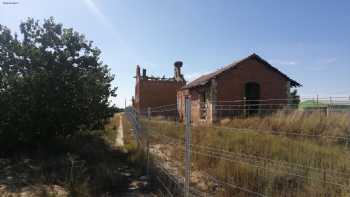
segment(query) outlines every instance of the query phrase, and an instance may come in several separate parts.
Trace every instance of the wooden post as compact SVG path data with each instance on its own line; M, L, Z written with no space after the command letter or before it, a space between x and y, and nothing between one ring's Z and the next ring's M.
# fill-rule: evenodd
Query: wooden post
M243 113L244 117L247 117L247 113L246 104L246 97L244 97L243 100L243 106L244 110L243 108Z

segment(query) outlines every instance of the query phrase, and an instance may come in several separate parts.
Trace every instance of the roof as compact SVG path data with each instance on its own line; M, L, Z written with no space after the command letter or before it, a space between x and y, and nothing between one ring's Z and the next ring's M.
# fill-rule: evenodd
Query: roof
M203 75L189 83L181 89L190 89L195 87L202 86L206 85L210 80L219 76L225 72L234 68L243 62L247 60L254 59L262 63L268 67L268 68L287 79L289 81L290 81L292 87L300 87L301 85L296 81L290 78L286 75L270 64L259 56L254 53L254 54L251 55L245 58L228 65L214 72L204 75Z

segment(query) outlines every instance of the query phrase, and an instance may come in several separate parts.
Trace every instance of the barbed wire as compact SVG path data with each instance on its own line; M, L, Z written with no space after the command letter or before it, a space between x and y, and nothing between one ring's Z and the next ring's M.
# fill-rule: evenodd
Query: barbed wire
M178 175L173 175L160 163L162 162L158 160L158 162L154 164L173 182L174 184L175 182L176 187L182 191L183 193L184 189L184 177L181 176L177 174ZM191 196L211 196L210 194L203 192L200 191L192 187L190 188ZM177 180L173 177L177 177L181 179L179 180ZM176 167L184 168L185 167L179 166Z
M293 103L284 102L282 103L248 103L251 102L261 102L282 101L298 101L311 100L316 102L316 104L318 100L320 105L323 104L327 104L334 105L338 104L333 102L338 102L348 104L350 104L350 96L339 97L337 96L323 97L319 97L315 96L317 97L308 97L292 98L288 98L282 99L284 98L277 99L273 98L269 99L253 99L255 100L250 99L246 99L226 100L214 100L210 102L213 103L219 106L221 106L215 103L239 103L243 102L247 103L244 106L268 105L283 105L292 106L296 106L299 104ZM151 110L165 108L173 107L177 108L178 104L177 103L173 103L173 104L162 105L158 106L150 107ZM239 105L229 104L231 105L229 106L241 106ZM207 102L200 101L198 104L202 103L206 103ZM225 106L228 104L222 104ZM148 111L144 111L145 114ZM243 106L243 104L240 105Z
M167 107L172 106L177 106L176 102L175 104L161 105L162 106L151 107L151 109L155 109Z
M338 135L340 136L333 135L335 136L329 135L325 135L309 134L293 132L285 131L278 131L262 129L251 128L243 128L231 127L219 126L221 127L214 126L210 126L210 128L213 128L219 130L221 129L230 131L235 132L246 132L244 133L250 132L254 132L260 134L265 134L284 135L290 135L307 137L322 138L333 138L338 140L339 139L349 140L350 136L344 136Z
M265 196L263 195L258 193L250 190L249 189L237 186L231 183L216 180L215 182L223 184L222 183L228 184L231 188L232 187L236 189L238 189L251 194L256 194L258 196ZM211 196L210 194L201 192L202 191L197 190L192 187L191 188L190 190L194 191L196 193L201 195L199 196ZM177 167L182 169L183 170L186 168L182 166L177 166ZM208 174L206 172L202 171L200 172ZM209 178L211 178L210 176Z
M161 110L155 111L152 110L149 112L153 113L157 113L166 112L173 111L177 111L177 108L172 108L170 109Z
M240 128L236 127L218 126L208 126L208 128L211 128L222 131L223 130L234 133L238 132L243 133L247 133L266 134L270 134L284 136L288 137L289 136L297 136L311 138L327 138L335 140L349 140L350 142L350 136L338 135L328 135L312 134L300 133L296 132L272 130L263 129L255 128ZM165 120L147 120L147 121L156 123L165 124L173 124Z
M248 158L265 161L266 162L274 163L281 166L291 168L299 168L317 171L320 173L334 174L339 175L350 177L350 174L343 173L336 171L323 169L304 165L291 162L284 161L280 160L269 159L269 158L259 156L247 154L234 152L223 150L225 149L219 149L212 147L200 145L195 145L192 147L196 148L200 147L200 148L209 150L210 151L215 151L220 153L227 154L233 156L243 157Z
M233 108L219 109L215 108L216 111L238 111L242 112L246 111L248 112L252 111L257 113L255 114L258 114L260 110L260 112L267 111L271 112L286 111L306 112L327 112L320 108L312 108L302 109L284 108L243 108L239 109ZM348 109L331 109L327 111L329 112L350 112L350 108Z
M267 99L254 99L256 100L248 99L244 99L226 100L219 100L211 101L216 103L219 102L225 102L227 103L232 102L230 103L239 102L244 102L257 101L261 102L280 101L302 101L309 100L316 101L317 103L317 99L319 101L339 101L337 100L344 101L350 101L350 96L348 97L334 97L330 96L332 97L300 97L299 99L295 98L296 99L291 98L281 99L273 99L275 98Z
M218 126L211 126L207 128L211 128L222 131L223 130L234 133L238 132L243 133L247 133L266 134L270 134L284 136L288 137L289 136L295 136L311 138L326 138L336 140L349 140L350 142L350 136L338 135L326 135L314 134L310 134L295 132L285 131L273 130L254 128L240 128L236 127ZM168 121L164 120L148 120L148 121L156 123L167 124L167 123L171 124Z
M215 155L215 153L211 151L205 150L203 151L193 150L190 152L197 154L202 155L213 158L225 160L231 162L247 165L258 168L268 171L272 173L276 173L276 170L282 173L284 173L290 176L301 178L306 180L310 180L314 181L321 182L345 188L349 187L348 186L340 183L331 181L323 180L318 179L294 173L288 172L292 169L285 170L287 169L273 168L268 168L268 167L255 164L257 162L250 163L246 161L239 160L228 157L224 155ZM170 137L166 137L171 140L171 143L176 144L182 144L181 141ZM323 171L324 172L319 172L320 177L325 175L321 173L329 173L329 171L327 171L320 169L314 168L314 169ZM342 177L330 177L328 174L328 178L340 178L346 180L348 180L348 178ZM244 156L255 157L257 156L255 156L244 154ZM178 147L182 149L184 150L183 146ZM237 185L232 185L230 186L235 186L239 189ZM273 160L267 159L270 161L276 162ZM307 166L301 166L303 167L310 168ZM198 145L197 147L193 145L191 146L198 148ZM280 166L283 167L290 167L288 166ZM213 147L208 147L211 148ZM267 158L262 158L265 159Z
M297 106L300 104L294 104L278 103L257 103L255 104L217 104L214 106L219 107L227 107L236 106L240 107L247 106L245 107L254 106L287 106L285 105L290 106Z
M191 145L194 149L199 148L206 149L206 151L212 154L216 154L220 156L245 158L256 159L253 162L261 161L273 163L275 165L286 168L296 170L295 168L298 168L298 170L306 170L304 169L310 170L316 172L320 174L325 173L329 175L327 176L331 176L328 174L333 174L332 178L349 179L345 177L350 177L350 174L338 172L338 171L323 169L304 165L286 161L270 159L265 157L258 156L241 153L233 152L208 146L199 145L197 144L195 145L191 144ZM157 135L168 139L167 143L169 143L169 141L174 144L184 144L181 140L166 136L167 135L159 134L155 134ZM334 175L340 176L338 175L344 176L342 177L335 177ZM154 136L154 134L151 135Z
M173 196L169 189L165 184L160 178L158 175L157 177L156 177L158 182L161 183L161 184L168 194L172 197L173 197Z
M246 188L241 187L236 185L235 184L220 180L217 178L213 176L208 174L207 172L202 172L206 174L206 178L207 177L213 181L219 184L226 185L232 188L237 189L238 189L247 193L262 197L266 197L267 196L261 193L250 190Z
M220 156L213 155L209 153L197 151L192 150L193 153L205 156L212 158L220 159L231 162L236 163L252 166L253 167L262 169L275 173L276 169L277 171L278 169L275 168L273 169L266 167L257 165L247 162L241 160L237 160ZM322 180L309 177L302 175L301 175L279 170L281 171L280 172L284 173L291 176L302 178L306 180L312 180L329 184L340 187L345 188L346 188L349 186L341 184L338 183L325 180Z
M279 172L287 175L309 180L316 181L344 188L349 188L348 184L344 184L337 181L333 181L327 180L327 178L333 180L344 179L348 183L350 174L344 173L338 171L314 167L310 166L306 166L301 164L268 158L254 155L246 154L239 152L234 152L219 148L203 145L195 144L189 144L193 149L190 153L236 163L262 169L272 173L275 173ZM214 126L210 127L218 130L222 129L228 131L249 133L246 131L267 134L273 134L290 136L301 136L311 138L326 138L338 140L349 140L349 136L338 136L326 135L310 134L282 131L273 131L257 129L236 128L230 127L219 127ZM184 140L179 139L158 133L149 131L147 135L151 138L161 139L163 142L166 139L168 145L177 144L175 145L180 145L179 148L184 150ZM152 111L157 113L172 111L177 111L177 109L168 109L164 110ZM319 174L316 176L309 176L301 175L309 173L309 171ZM224 181L225 185L231 184L232 188L239 189L237 185ZM169 173L163 173L170 177L174 176ZM183 189L180 184L184 182L182 179L178 185ZM135 117L133 121L137 122L138 121ZM317 179L318 176L322 178L324 179ZM140 135L138 136L142 138L144 136ZM164 121L156 121L160 122L164 123ZM204 196L208 196L205 192ZM264 196L264 194L258 193L259 194ZM289 172L293 170L295 172ZM192 191L195 191L194 187Z
M176 122L172 120L173 121L165 120L167 119L162 119L160 118L159 120L155 119L146 119L145 121L152 123L168 124L173 124L175 123L173 122L178 123L180 122ZM178 126L180 125L179 123Z

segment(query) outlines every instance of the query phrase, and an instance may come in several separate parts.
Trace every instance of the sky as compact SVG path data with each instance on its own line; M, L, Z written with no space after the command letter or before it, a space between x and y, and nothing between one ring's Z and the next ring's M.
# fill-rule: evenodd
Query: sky
M0 0L0 24L7 26L13 31L18 32L20 22L29 17L40 20L53 16L57 22L61 23L66 27L71 27L83 34L97 46L102 52L101 56L104 63L110 66L112 72L116 77L112 84L118 87L118 96L111 101L122 108L126 99L128 105L134 93L136 64L146 69L149 75L172 77L174 72L173 63L179 60L184 62L183 71L186 80L190 81L201 75L215 70L253 53L257 54L287 75L301 83L303 87L297 89L302 97L309 97L319 95L319 97L340 96L350 96L350 1L346 0L329 1L317 0L295 0L291 1L265 0L144 0ZM17 4L9 4L5 2L17 2Z

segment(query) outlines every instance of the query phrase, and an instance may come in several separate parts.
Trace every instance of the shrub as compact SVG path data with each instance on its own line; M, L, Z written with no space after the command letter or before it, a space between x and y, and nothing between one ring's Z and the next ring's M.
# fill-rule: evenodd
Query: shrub
M97 129L102 127L107 117L111 116L115 108L110 107L109 98L115 95L115 88L111 87L111 81L115 78L110 73L108 66L103 64L100 60L101 51L92 45L92 41L86 40L85 36L69 28L63 28L62 24L56 23L53 18L45 20L42 25L30 18L20 24L20 29L23 39L19 39L17 35L12 33L7 27L0 25L0 145L6 145L7 150L22 145L38 145L49 144L54 138L74 135L77 131Z

